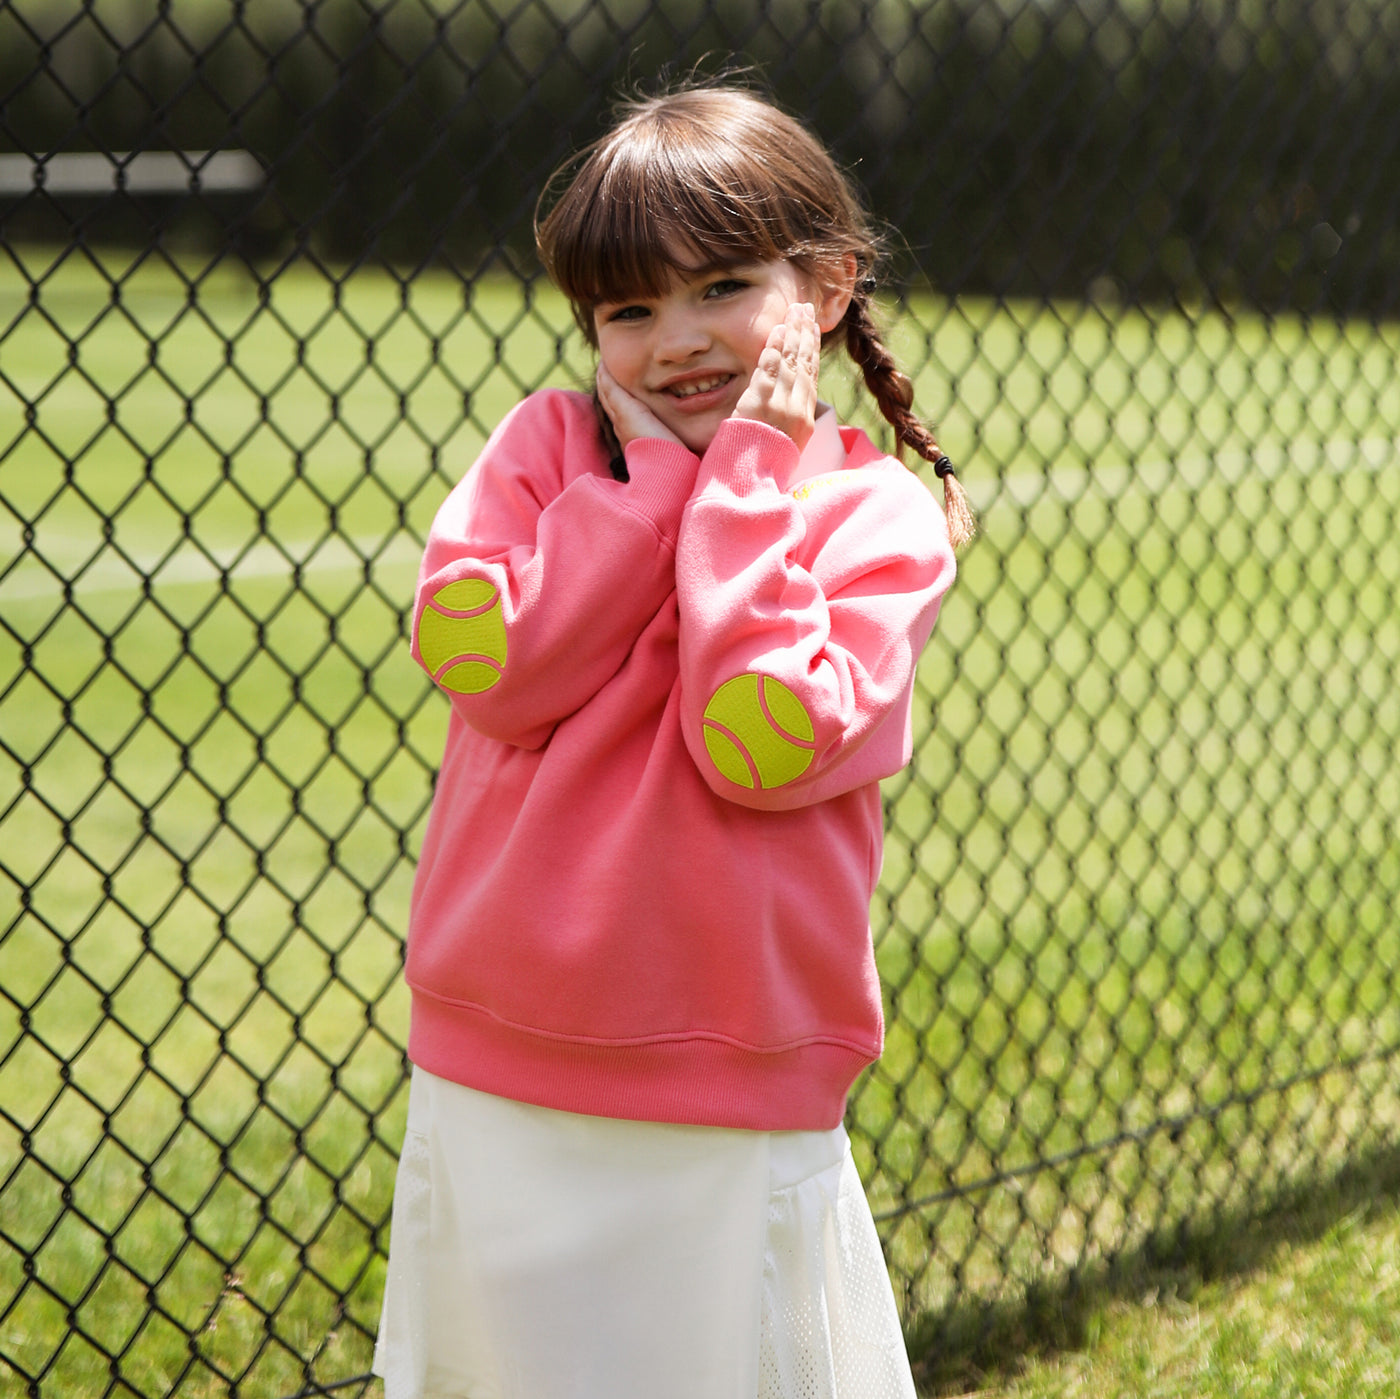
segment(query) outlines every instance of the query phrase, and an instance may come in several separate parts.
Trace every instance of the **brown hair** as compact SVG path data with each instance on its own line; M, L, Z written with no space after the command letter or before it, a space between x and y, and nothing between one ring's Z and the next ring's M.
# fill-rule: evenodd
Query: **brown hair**
M566 162L549 182L536 210L535 237L544 268L569 301L584 337L595 346L594 305L664 292L680 248L694 254L700 266L737 261L790 261L821 285L840 284L854 256L857 270L853 296L842 323L823 337L823 345L843 343L898 440L930 462L944 482L945 510L955 546L971 536L975 523L951 464L925 425L912 412L913 388L886 348L870 312L880 242L850 182L824 147L802 124L746 88L714 84L686 86L660 96L626 102L613 129ZM565 178L568 184L551 204L552 190Z

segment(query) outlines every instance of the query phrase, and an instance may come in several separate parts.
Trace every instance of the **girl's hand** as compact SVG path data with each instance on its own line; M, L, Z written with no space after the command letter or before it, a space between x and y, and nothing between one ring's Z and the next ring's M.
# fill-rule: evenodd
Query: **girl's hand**
M599 400L612 423L620 447L625 449L631 441L645 437L658 438L684 445L642 402L619 385L600 360L597 369L596 384Z
M786 433L801 451L812 435L818 399L820 332L812 303L797 303L790 307L783 322L772 329L748 385L735 408L732 416L762 421Z

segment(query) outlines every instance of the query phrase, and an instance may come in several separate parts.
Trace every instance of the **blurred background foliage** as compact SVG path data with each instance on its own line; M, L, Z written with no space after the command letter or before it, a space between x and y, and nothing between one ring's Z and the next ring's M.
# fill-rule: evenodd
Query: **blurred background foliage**
M852 164L879 214L901 233L900 274L951 294L1048 295L1389 316L1400 302L1400 147L1391 115L1400 107L1400 76L1390 59L1400 38L1400 8L1390 0L832 0L661 0L498 0L488 3L243 0L13 0L0 7L0 127L7 147L25 153L148 148L153 129L172 149L248 148L270 176L261 198L171 209L129 201L103 212L102 237L148 243L153 221L179 217L178 237L222 247L231 233L256 257L387 261L407 271L433 259L479 272L485 259L525 259L511 270L532 269L528 228L539 172L602 128L610 97L663 64L678 73L736 47L787 104L802 110ZM53 236L72 207L34 201L11 219L10 237Z

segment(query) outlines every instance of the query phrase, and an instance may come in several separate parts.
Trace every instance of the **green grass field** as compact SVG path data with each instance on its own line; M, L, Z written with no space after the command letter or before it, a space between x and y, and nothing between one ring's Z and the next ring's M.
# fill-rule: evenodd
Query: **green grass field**
M239 270L28 248L0 254L0 1397L40 1374L44 1396L241 1394L272 1399L367 1370L403 1102L400 1075L407 1006L396 976L412 869L446 710L409 662L402 628L421 536L442 496L522 390L586 374L587 356L558 299L505 282L288 269L265 290ZM852 1098L853 1137L917 1348L1039 1284L1160 1243L1178 1225L1253 1206L1394 1138L1400 1112L1386 1057L1398 1043L1400 740L1399 332L1253 316L912 299L892 335L983 517L922 667L914 766L887 786L890 832L874 924L891 1007L887 1054ZM849 381L833 371L828 396L861 418ZM121 1390L102 1351L120 1355Z

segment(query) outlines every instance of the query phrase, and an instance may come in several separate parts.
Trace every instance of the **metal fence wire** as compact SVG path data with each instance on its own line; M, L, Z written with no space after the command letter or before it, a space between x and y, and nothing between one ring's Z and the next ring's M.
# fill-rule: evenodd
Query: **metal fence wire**
M887 859L872 917L890 1024L884 1059L856 1085L847 1115L920 1371L1047 1289L1254 1210L1396 1142L1400 872L1400 528L1400 12L1385 0L662 0L160 0L0 0L0 1395L269 1396L367 1392L405 1093L402 932L447 706L407 659L406 612L427 522L501 414L528 389L586 379L589 357L529 250L528 215L546 172L594 133L622 84L734 54L831 141L893 229L890 332L983 520L919 673L914 764L886 785ZM833 369L829 395L864 422L857 392Z

